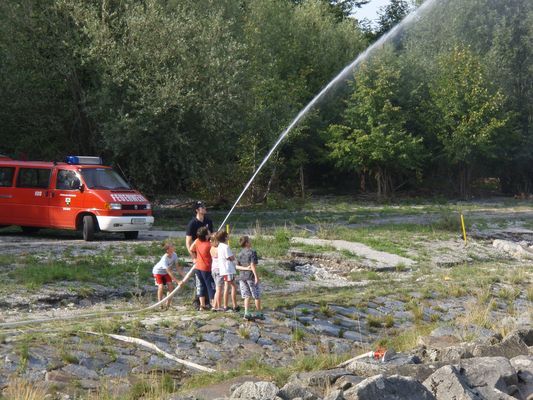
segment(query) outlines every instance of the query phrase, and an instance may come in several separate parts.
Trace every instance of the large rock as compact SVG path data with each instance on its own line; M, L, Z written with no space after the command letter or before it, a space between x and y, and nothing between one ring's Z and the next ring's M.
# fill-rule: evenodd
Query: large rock
M501 335L491 330L471 324L464 326L444 326L437 328L430 333L430 336L438 337L441 336L455 336L462 342L471 342L473 337L476 343L481 344L493 344L498 343L501 339Z
M472 352L474 357L496 357L501 356L509 359L521 355L527 355L529 351L528 347L518 332L514 332L509 335L499 343L492 345L477 345Z
M285 400L291 400L296 398L300 398L304 400L318 400L319 397L314 393L310 391L300 383L296 381L290 381L282 387L279 393L279 397Z
M514 358L510 360L511 365L514 367L517 372L518 382L518 389L523 399L533 399L533 357L521 355Z
M327 388L332 386L341 376L352 375L347 369L337 368L336 369L297 373L292 375L289 379L287 383L282 389L280 396L285 398L304 397L300 395L296 395L292 397L288 397L289 393L296 394L296 387L305 388L305 391L309 391L318 396L322 396Z
M510 398L509 393L514 391L510 388L514 386L518 383L517 375L515 370L507 359L503 357L478 357L474 358L461 360L458 367L468 386L476 390L488 400L501 400L506 398Z
M383 374L389 375L398 374L398 369L406 365L415 364L420 363L420 359L416 356L397 353L389 361L383 362L369 357L351 361L346 367L347 370L356 375L367 377Z
M517 243L507 240L497 239L493 241L493 246L497 249L507 253L512 257L518 259L533 259L533 251L525 245L524 247L521 243Z
M419 382L413 379L396 375L390 377L386 377L382 375L377 375L366 379L354 387L344 392L344 399L349 400L436 400L430 391Z
M384 374L386 376L398 375L410 377L420 382L422 382L434 373L440 368L449 364L446 362L433 362L435 363L415 364L407 364L395 367L393 370L389 371Z
M271 382L246 382L241 385L234 390L229 399L236 399L259 400L276 400L281 399L277 396L280 390L276 385Z
M453 366L448 365L439 369L422 383L438 400L482 400L478 393L473 391L470 389L457 369Z
M324 400L344 400L344 398L342 390L337 389L328 393L323 399Z

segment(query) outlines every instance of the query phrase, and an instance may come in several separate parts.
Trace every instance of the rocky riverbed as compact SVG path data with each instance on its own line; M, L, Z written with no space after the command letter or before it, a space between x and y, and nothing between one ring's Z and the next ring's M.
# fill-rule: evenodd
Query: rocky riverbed
M12 393L22 386L31 388L37 397L56 399L211 399L216 398L299 399L451 398L443 387L459 388L457 399L528 398L531 372L532 261L528 256L532 244L524 235L531 233L521 231L521 236L484 236L482 230L466 247L460 237L428 241L413 239L413 249L400 255L379 251L352 242L307 238L292 238L292 248L282 258L263 258L260 263L268 273L263 282L266 309L264 321L244 321L240 313L198 312L190 306L192 288L180 291L168 311L138 311L154 302L155 288L137 275L139 269L151 264L159 252L156 241L173 235L147 233L135 242L124 242L111 235L89 244L67 236L45 235L29 238L16 234L2 234L0 245L0 271L6 284L0 288L0 387L7 399L21 398ZM106 264L127 268L130 264L145 263L118 281L59 279L34 287L20 284L12 271L23 272L28 268L49 268L52 260L62 260L62 266L88 269ZM397 355L385 362L366 356L335 369L343 361L379 348L396 349ZM160 350L118 340L112 335L143 340ZM9 326L13 322L34 321L18 326ZM87 259L98 259L99 264L87 264ZM199 367L216 370L210 373L199 371ZM149 394L149 388L156 388L161 392Z

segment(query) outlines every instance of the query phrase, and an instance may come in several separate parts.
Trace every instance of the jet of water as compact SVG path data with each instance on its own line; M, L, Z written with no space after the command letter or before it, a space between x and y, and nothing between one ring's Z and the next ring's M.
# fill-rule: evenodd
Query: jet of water
M245 186L221 224L219 230L223 228L235 208L255 178L280 144L289 133L306 115L313 106L323 98L325 94L329 92L335 85L346 78L348 74L355 70L355 68L365 60L377 49L381 47L390 39L394 37L405 27L417 20L435 4L437 0L426 0L422 5L410 13L400 22L388 32L370 46L348 65L321 90L298 114L288 126L281 134L278 139L263 160Z

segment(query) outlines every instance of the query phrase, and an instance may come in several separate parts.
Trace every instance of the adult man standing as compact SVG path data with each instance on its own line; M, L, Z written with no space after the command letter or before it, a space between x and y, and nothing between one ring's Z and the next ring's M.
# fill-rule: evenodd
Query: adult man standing
M187 226L186 233L186 247L193 260L194 265L196 263L195 254L191 251L191 247L193 243L197 238L197 232L200 227L205 227L209 230L209 234L213 234L213 224L211 220L207 215L207 210L205 204L201 201L196 201L194 207L195 215L189 222ZM198 298L201 285L195 275L196 291L196 295L193 304L197 307L199 304L199 300Z

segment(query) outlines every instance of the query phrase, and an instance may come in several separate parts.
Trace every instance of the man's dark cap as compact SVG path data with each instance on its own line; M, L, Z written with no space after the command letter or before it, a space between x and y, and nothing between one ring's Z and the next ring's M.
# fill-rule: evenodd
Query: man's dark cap
M203 208L207 207L204 205L206 204L201 201L196 201L198 202L195 202L194 208L195 212L198 208L200 208L204 207Z

